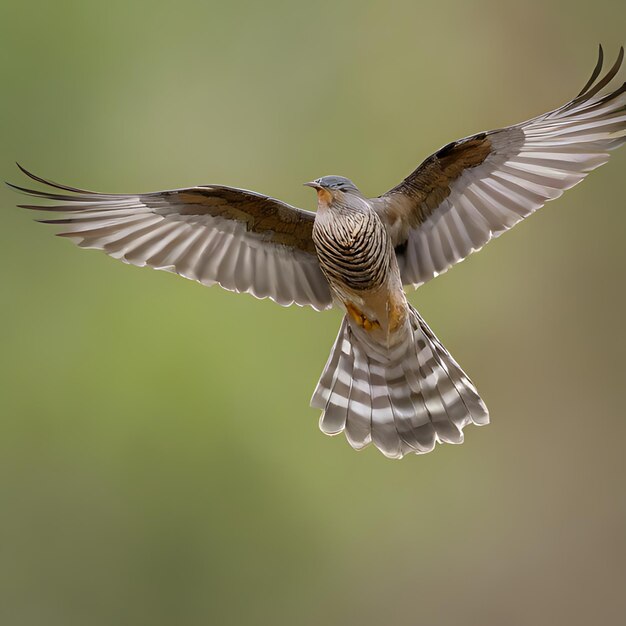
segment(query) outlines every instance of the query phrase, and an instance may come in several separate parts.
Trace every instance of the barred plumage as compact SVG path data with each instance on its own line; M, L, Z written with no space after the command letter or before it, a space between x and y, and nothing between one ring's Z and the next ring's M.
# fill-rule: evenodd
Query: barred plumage
M215 284L287 305L294 303L322 310L335 304L345 311L339 334L310 403L321 409L320 428L329 435L344 432L351 446L359 450L371 442L389 458L431 451L436 442L461 443L465 425L488 423L488 412L472 383L406 299L402 284L417 286L443 272L574 185L609 158L608 152L626 142L626 84L602 94L617 73L624 58L623 48L611 70L597 82L604 61L601 47L597 66L581 93L566 105L520 124L482 133L448 144L428 158L407 178L380 197L367 199L350 180L332 175L307 184L318 191L318 213L307 212L255 192L217 185L133 195L96 193L53 183L22 170L27 176L55 190L38 191L14 186L19 191L59 203L52 206L22 205L26 208L70 215L43 221L65 225L64 235L83 247L97 248L125 262L174 272L207 285Z
M359 449L371 442L387 456L398 458L409 452L420 453L431 451L436 442L461 443L466 424L487 424L489 415L473 384L400 292L402 283L421 284L460 260L584 178L588 172L609 160L606 152L626 142L626 84L609 94L596 95L616 75L623 58L623 50L608 75L593 86L600 73L602 54L592 78L574 101L552 112L512 127L483 133L449 144L432 156L400 184L379 198L366 200L350 180L327 176L311 184L318 189L318 214L312 231L321 267L339 304L346 308L346 316L311 403L323 411L319 425L326 434L344 433L352 446ZM360 252L381 274L361 291L355 290L354 273L365 271L356 251L359 237L350 237L359 218L368 225L369 252ZM379 213L384 229L370 217L372 210ZM384 238L391 242L372 250ZM394 323L392 310L404 323ZM395 253L386 252L393 244Z
M379 288L384 282L388 274L392 246L389 236L380 218L369 206L365 204L359 208L339 207L326 217L334 216L334 219L317 219L313 228L313 238L322 270L328 279L331 286L335 284L358 291Z
M353 186L348 192L335 191L332 203L321 202L313 230L313 237L322 269L338 304L346 309L346 314L329 360L311 401L312 405L323 410L320 420L320 430L331 435L344 432L353 447L360 448L371 442L389 458L398 458L410 452L419 454L429 452L437 442L460 443L464 440L462 430L468 423L483 424L488 422L488 413L471 382L437 340L415 309L408 304L402 291L400 275L389 232L370 204ZM317 185L324 190L328 183L322 178Z
M371 442L389 458L399 458L408 453L422 454L431 451L437 443L463 443L463 428L469 424L483 425L489 422L488 412L473 384L438 340L414 308L410 306L410 322L406 339L394 350L385 353L380 351L375 355L368 342L344 319L329 359L311 401L312 406L323 410L320 420L320 428L326 434L335 435L345 431L349 443L356 449L361 449Z

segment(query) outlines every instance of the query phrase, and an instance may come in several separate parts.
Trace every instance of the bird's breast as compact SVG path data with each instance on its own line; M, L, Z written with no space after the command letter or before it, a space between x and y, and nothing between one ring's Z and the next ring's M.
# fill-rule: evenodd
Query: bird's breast
M313 231L313 237L321 267L332 286L341 289L346 287L351 290L358 291L377 289L386 282L389 272L392 248L387 230L374 212L354 212L350 213L328 214L321 220L316 220Z

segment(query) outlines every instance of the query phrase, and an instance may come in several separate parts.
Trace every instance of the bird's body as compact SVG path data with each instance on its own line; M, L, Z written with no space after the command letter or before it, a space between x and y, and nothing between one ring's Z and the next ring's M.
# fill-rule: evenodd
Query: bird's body
M326 177L309 184L318 190L318 206L312 234L321 268L328 281L335 303L345 311L345 317L326 368L312 398L312 405L323 410L319 425L326 434L345 433L352 446L359 449L372 442L388 456L396 459L409 452L426 453L439 441L459 444L463 439L462 429L468 422L483 423L487 422L487 412L474 387L406 299L390 230L375 209L375 202L365 198L350 180L339 177Z
M344 194L341 200L326 206L322 204L317 212L313 228L313 239L321 268L329 283L335 302L344 306L356 323L388 333L391 325L390 312L393 303L400 304L400 296L404 302L402 283L391 239L383 222L367 200L358 196Z
M591 79L576 98L552 111L516 125L482 133L448 144L428 158L398 185L377 198L366 198L349 179L331 175L307 184L318 192L318 213L311 213L254 192L216 185L136 195L102 194L53 183L22 170L31 178L56 190L52 192L13 187L30 195L55 201L55 206L21 205L26 208L70 214L66 217L42 221L66 225L62 234L83 247L100 249L126 263L171 271L206 285L218 284L227 289L270 298L283 305L295 303L321 310L337 306L345 312L339 333L310 404L323 410L319 425L327 435L343 432L356 450L372 442L388 458L431 451L437 442L461 443L465 425L489 423L488 412L472 383L405 297L404 286L418 287L460 261L574 185L609 158L608 152L626 143L626 84L608 93L603 92L618 72L624 56L623 48L614 66L598 81L604 59L602 48Z

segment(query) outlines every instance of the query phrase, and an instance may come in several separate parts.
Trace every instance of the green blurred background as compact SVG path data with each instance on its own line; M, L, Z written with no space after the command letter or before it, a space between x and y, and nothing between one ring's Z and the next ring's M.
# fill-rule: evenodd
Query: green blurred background
M495 625L620 623L626 610L625 380L626 148L587 181L446 275L409 297L478 386L492 411L490 427L467 429L465 446L442 446L430 455L389 462L372 448L355 454L342 438L324 438L308 402L338 329L340 313L289 308L201 286L165 273L130 268L99 253L80 251L13 207L19 198L7 189L0 191L0 278L3 294L0 312L0 624L8 626L270 624L392 624ZM351 177L367 193L377 195L397 182L427 155L450 140L542 113L576 94L591 72L601 41L611 62L625 36L626 4L615 0L506 3L490 0L443 2L298 2L32 1L2 0L0 12L0 169L2 178L23 183L14 160L51 179L105 191L136 192L216 182L258 190L312 210L315 196L300 183L331 172Z

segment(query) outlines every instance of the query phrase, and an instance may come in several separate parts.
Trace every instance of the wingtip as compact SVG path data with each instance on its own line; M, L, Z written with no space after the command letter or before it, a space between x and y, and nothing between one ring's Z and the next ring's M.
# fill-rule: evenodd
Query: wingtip
M15 191L21 191L23 190L19 187L7 181L4 181L4 184L8 187ZM17 161L15 161L15 164L19 170L23 173L29 174L28 173L22 165Z
M25 175L33 180L39 181L37 180L39 180L37 176L36 176L28 170L21 164L17 161L16 160L15 164L20 171L21 172Z
M571 106L579 104L581 101L588 100L609 84L618 73L623 63L624 57L624 45L620 46L619 52L616 61L603 78L596 82L602 71L604 63L604 50L602 44L598 45L598 59L591 77L576 97L567 107L571 108Z
M11 182L5 181L5 183L4 184L11 189L19 192L23 191L22 188L19 187Z
M19 192L23 191L22 188L21 188L14 184L7 181L4 181L5 186L13 190L13 191L17 191ZM18 162L16 160L15 164L17 167L21 172L25 172L25 168Z

